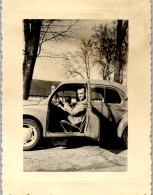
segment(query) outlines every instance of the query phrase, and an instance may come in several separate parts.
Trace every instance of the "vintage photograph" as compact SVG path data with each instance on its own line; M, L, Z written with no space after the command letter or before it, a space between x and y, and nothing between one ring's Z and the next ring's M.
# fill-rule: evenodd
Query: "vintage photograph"
M23 35L23 133L23 172L128 172L128 89L127 82L129 34L129 24L128 20L92 20L74 19L70 20L60 19L24 19L22 23Z
M13 1L4 0L2 4L2 101L2 147L2 192L7 195L85 195L101 194L114 195L151 195L151 178L152 174L151 167L151 151L152 147L151 138L151 36L151 6L150 1L144 0L134 1L124 0L108 1L100 0L70 1L29 0Z

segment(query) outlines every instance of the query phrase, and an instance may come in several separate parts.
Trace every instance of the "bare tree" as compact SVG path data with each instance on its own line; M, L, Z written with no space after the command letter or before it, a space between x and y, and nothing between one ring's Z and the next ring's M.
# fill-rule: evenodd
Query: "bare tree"
M45 42L53 40L60 41L58 40L66 39L72 37L72 33L74 33L75 29L73 29L77 21L63 20L33 20L27 19L23 21L24 25L25 48L24 52L23 73L23 99L28 99L30 88L32 78L35 65L36 59L39 56L44 57L40 55L42 52L42 44Z
M95 60L95 64L98 64L101 68L101 73L103 80L113 80L117 82L122 83L125 76L125 71L127 62L128 48L128 21L125 21L119 20L117 21L113 21L110 26L109 24L101 25L97 27L95 27L95 32L93 36L92 37L94 45L94 49L95 51L94 56Z
M91 40L91 39L84 38L80 38L80 45L79 50L75 52L75 54L70 53L66 54L63 55L64 62L64 66L67 78L72 78L74 77L79 78L77 77L81 78L86 79L84 78L90 79L90 69L92 65L93 59L93 46Z
M80 62L77 55L75 54L77 53L73 54L70 52L66 54L63 54L63 61L65 62L63 62L65 74L66 78L79 78L83 79L87 76L86 69Z
M95 65L98 64L101 68L101 73L103 80L110 80L111 74L113 73L114 69L114 60L116 44L114 27L113 23L111 27L106 24L105 25L101 25L97 27L95 27L95 32L93 36L92 37L94 44L94 51L95 49L94 59Z

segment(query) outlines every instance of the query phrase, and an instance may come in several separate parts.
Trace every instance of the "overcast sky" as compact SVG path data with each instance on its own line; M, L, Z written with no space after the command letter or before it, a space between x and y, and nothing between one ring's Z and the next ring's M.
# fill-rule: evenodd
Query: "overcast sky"
M33 79L35 79L59 81L65 80L65 72L60 58L39 57L38 57L36 61L33 77ZM63 41L53 41L47 42L43 44L42 49L43 53L40 55L47 56L51 54L65 53L70 52L74 52L79 49L79 43L77 38L70 40L68 39ZM110 23L111 25L111 21L91 20L79 20L78 24L79 30L77 30L78 37L79 36L86 37L86 38L90 37L93 32L93 27L102 24L106 23ZM101 79L101 76L100 76L98 67L95 67L91 69L91 78L94 79Z

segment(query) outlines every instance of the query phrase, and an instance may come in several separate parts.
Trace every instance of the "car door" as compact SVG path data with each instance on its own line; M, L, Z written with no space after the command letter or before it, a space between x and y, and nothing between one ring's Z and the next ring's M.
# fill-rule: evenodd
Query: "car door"
M105 87L105 96L103 104L103 108L102 112L105 117L115 124L119 123L118 122L126 111L126 107L124 97L123 99L122 91L120 89L108 87Z
M114 128L122 116L126 111L126 105L123 96L122 92L114 88L109 87L102 85L90 85L89 99L88 112L88 126L86 134L87 135L95 139L99 139L100 138L100 134L102 131L104 135L111 133L111 129L115 129Z
M94 85L88 84L91 85L87 88L89 89L88 94L88 101L87 118L87 127L84 133L85 133L85 135L92 138L98 140L99 138L99 134L101 125L100 114L101 116L102 107L102 103L103 99L102 95L96 92L96 86Z

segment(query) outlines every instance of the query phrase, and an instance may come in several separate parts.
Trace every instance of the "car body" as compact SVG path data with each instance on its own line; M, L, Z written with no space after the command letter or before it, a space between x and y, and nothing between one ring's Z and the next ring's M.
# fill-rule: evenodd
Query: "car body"
M34 148L38 143L41 137L57 137L80 136L86 136L94 139L101 142L105 140L105 136L111 137L116 136L122 139L127 147L128 127L128 116L127 112L128 100L126 91L126 87L122 85L115 82L106 81L102 80L71 80L61 83L55 90L48 98L38 102L25 100L23 108L23 116L24 142L23 146L24 150L29 150ZM85 123L83 128L83 132L73 132L65 133L62 129L59 124L55 125L56 119L59 120L59 114L53 109L57 103L56 97L60 95L64 98L71 96L71 101L75 102L77 97L76 93L77 87L86 87L86 92L87 106ZM54 103L54 107L50 106Z

